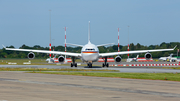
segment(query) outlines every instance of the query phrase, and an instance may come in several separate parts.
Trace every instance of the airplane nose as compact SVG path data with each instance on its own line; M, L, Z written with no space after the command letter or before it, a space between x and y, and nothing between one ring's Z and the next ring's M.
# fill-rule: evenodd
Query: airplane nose
M83 57L82 58L87 61L92 61L97 59L98 58L98 54L83 54Z

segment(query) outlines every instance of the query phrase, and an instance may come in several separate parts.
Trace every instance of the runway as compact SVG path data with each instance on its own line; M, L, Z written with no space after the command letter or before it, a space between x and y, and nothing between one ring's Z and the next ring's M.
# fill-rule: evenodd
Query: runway
M91 68L86 67L88 66L79 66L77 67L72 67L74 68L72 69L96 69L100 70L104 69L113 70L119 70L121 72L128 72L132 73L130 72L141 73L177 73L175 72L180 73L180 70L176 69L162 69L161 67L157 68L141 67L115 67L103 68L99 66L94 66ZM0 65L0 68L4 67L7 68L56 68L54 69L61 68L72 68L69 66L65 66L49 65Z
M180 82L152 80L126 79L122 78L116 78L94 77L81 76L61 75L39 74L37 74L18 72L0 71L0 101L150 101L154 100L159 101L180 101Z

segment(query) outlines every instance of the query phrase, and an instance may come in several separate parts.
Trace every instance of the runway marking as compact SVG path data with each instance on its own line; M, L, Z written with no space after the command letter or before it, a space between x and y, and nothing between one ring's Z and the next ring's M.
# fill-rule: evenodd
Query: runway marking
M118 64L113 64L109 66L139 66L137 67L142 66L140 67L147 66L180 66L180 64L122 64L116 65Z
M157 95L167 97L176 97L180 98L180 94L172 93L158 92L154 91L140 90L136 90L121 88L105 87L95 86L85 85L73 84L63 83L47 82L31 81L25 80L21 81L23 80L14 79L0 78L0 81L7 81L14 82L25 83L40 84L52 85L59 86L75 87L83 88L94 89L102 90L115 91L122 92L133 93L148 94L153 95Z

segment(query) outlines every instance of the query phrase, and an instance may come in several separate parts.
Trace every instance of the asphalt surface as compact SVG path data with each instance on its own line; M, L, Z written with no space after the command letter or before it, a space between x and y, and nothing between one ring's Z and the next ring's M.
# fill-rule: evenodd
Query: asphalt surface
M169 81L151 80L128 79L118 78L93 77L83 76L60 75L40 74L26 73L20 72L0 71L0 101L180 101L180 82Z
M141 67L115 67L103 68L99 66L94 66L91 68L86 67L88 66L80 66L76 67L72 67L75 69L96 69L100 70L104 69L113 70L119 70L121 72L129 72L144 73L177 73L175 72L180 73L180 70L176 69L162 69L161 67L157 68ZM61 68L73 68L69 66L64 66L48 65L0 65L1 69L2 67L7 68L20 68L18 67L23 68L56 68L54 69Z

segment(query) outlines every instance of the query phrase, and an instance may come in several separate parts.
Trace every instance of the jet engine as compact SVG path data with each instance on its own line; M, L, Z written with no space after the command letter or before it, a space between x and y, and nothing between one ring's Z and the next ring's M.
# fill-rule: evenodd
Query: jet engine
M30 59L34 59L35 58L35 54L32 52L31 51L28 55L29 60Z
M65 60L63 56L59 56L58 59L58 61L62 63L63 61L64 63L64 59Z
M115 62L118 63L120 63L122 59L121 58L120 56L116 56L115 58Z
M143 56L147 59L145 60L150 60L152 57L153 56L149 53L147 53Z

